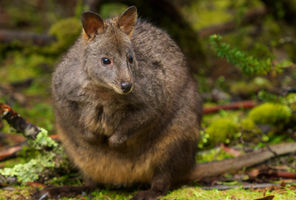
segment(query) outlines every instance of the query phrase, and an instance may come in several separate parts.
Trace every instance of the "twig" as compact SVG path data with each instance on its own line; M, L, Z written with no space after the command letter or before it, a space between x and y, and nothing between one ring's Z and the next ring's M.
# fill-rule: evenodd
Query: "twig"
M42 46L45 45L49 44L57 40L56 39L54 36L53 36L42 34L38 34L29 32L25 32L6 30L0 30L0 43L9 43L13 41L27 42L31 42L31 43Z
M5 119L8 123L8 124L14 128L19 132L23 133L23 134L25 137L35 139L39 132L41 131L40 128L28 122L24 119L17 113L11 108L7 105L3 103L0 103L0 118Z
M259 189L272 187L276 186L274 187L279 187L282 185L280 184L263 183L252 184L238 185L216 185L212 186L202 187L202 189L207 190L217 189L218 190L226 190L238 188L247 189Z
M244 101L240 102L236 102L224 105L219 105L211 107L205 107L203 110L203 114L208 114L218 112L220 110L228 110L245 109L250 109L256 106L257 104L255 102L251 101Z
M224 23L224 24L207 27L203 29L198 32L200 37L204 38L209 36L213 34L223 34L228 33L234 31L237 27L237 22L235 21L231 21ZM247 13L243 18L240 24L243 25L251 24L260 22L262 19L267 13L265 8L260 8L258 9L252 10Z
M277 175L275 176L285 178L296 179L296 173L290 172L286 172L278 171L274 173Z
M278 170L264 167L260 169L254 169L247 173L251 179L254 179L258 177L259 176L274 177L281 178L296 179L296 173L294 172L292 172L282 171Z
M0 161L2 161L12 157L15 157L17 152L19 152L21 149L21 145L16 145L18 146L15 146L5 149L1 151L0 152Z

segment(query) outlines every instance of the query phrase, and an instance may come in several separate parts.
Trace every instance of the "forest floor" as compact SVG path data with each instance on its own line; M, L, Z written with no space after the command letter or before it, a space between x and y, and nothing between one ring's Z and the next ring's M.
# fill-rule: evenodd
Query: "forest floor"
M211 190L205 190L197 186L184 186L179 189L168 192L170 193L160 199L165 200L219 200L262 200L291 200L296 198L296 186L273 187L262 189L253 189L247 190L239 188L221 191L215 189ZM135 192L130 192L122 190L97 190L87 195L81 195L74 198L60 198L66 200L127 200L131 198ZM0 190L0 200L22 200L31 199L31 194L37 189L29 186L10 186Z

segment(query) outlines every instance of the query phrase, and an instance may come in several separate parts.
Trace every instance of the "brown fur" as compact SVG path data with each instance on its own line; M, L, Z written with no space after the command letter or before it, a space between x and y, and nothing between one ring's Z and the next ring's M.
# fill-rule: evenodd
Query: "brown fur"
M91 180L97 184L117 185L128 186L138 183L151 184L151 190L137 194L133 199L154 199L158 196L164 194L172 187L177 184L190 174L195 165L195 156L198 137L199 124L201 117L201 101L194 81L189 72L183 55L179 48L165 32L145 22L140 21L136 22L137 13L135 7L131 7L118 17L100 22L87 22L87 17L94 19L101 19L90 14L84 15L84 28L90 27L90 30L85 30L81 37L66 55L53 74L52 89L58 132L68 154L87 179ZM132 84L130 91L124 93L120 87L124 81ZM110 58L111 64L105 66L100 60L105 57ZM100 31L94 31L94 25ZM132 62L128 59L132 57Z

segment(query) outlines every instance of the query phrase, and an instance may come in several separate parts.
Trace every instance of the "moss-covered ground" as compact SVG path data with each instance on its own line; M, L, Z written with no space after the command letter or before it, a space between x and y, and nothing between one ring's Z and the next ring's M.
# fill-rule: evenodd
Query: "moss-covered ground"
M160 199L163 200L253 200L267 196L274 196L274 200L292 200L296 198L296 188L291 186L289 187L287 186L283 188L270 190L245 190L240 188L227 190L223 191L219 191L215 189L211 190L205 190L198 187L188 186L184 186L184 187L171 191L165 196ZM87 195L81 195L74 198L60 198L66 200L127 200L131 198L135 192L129 192L122 190L99 190L99 189ZM0 190L0 200L22 200L31 199L31 193L38 189L27 186L12 186Z

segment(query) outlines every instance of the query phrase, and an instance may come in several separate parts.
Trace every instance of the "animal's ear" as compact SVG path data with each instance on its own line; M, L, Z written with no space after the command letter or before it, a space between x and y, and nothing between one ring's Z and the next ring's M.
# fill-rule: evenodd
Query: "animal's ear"
M132 6L128 8L119 16L118 21L118 25L120 29L121 30L125 33L130 37L131 37L137 20L137 10L135 6Z
M93 38L96 34L99 34L103 32L104 28L104 23L101 17L95 13L90 11L87 11L83 13L81 19L85 37L87 39Z

